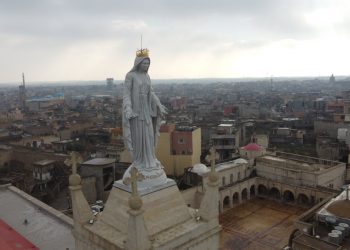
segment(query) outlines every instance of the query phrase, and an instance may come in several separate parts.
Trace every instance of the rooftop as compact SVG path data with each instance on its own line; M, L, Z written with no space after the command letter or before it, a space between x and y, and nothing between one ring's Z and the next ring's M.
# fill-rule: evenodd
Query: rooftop
M223 171L223 170L232 168L237 166L241 164L245 164L249 163L244 159L242 158L238 158L238 159L231 161L226 162L218 164L216 164L215 168L217 172ZM207 167L203 164L195 164L192 169L191 172L198 173L196 174L203 175L207 173L210 172L210 167Z
M19 250L39 250L39 248L34 245L15 230L7 224L7 223L0 219L0 235L1 235L0 239L0 243L1 249L6 250L18 249Z
M73 224L72 220L60 212L52 208L31 196L16 188L10 185L2 185L0 188L0 198L1 202L0 211L0 218L8 225L16 231L19 235L12 234L13 240L17 241L24 242L20 235L32 243L38 248L30 248L32 249L43 249L58 250L70 248L70 250L75 249L75 242L71 232ZM0 234L0 244L8 238L0 232ZM6 232L6 226L1 223L1 230ZM8 248L11 249L22 249L20 248Z
M281 152L275 152L275 154L270 154L262 156L257 158L257 162L263 163L265 162L269 164L277 166L281 168L299 169L299 170L311 172L318 172L322 173L324 171L328 171L328 169L332 169L333 167L337 167L341 166L345 167L345 163L334 161L318 158L310 157L302 155L299 155Z
M111 164L116 162L116 159L114 158L96 158L89 160L81 164L86 165L106 165Z
M248 151L262 151L263 149L263 147L255 143L249 143L249 144L241 148Z
M341 193L336 197L332 199L322 208L320 210L317 214L320 217L333 217L350 222L350 201L347 193L345 189L342 193Z
M33 163L35 165L43 166L48 165L55 162L54 160L45 159L45 160L38 161Z

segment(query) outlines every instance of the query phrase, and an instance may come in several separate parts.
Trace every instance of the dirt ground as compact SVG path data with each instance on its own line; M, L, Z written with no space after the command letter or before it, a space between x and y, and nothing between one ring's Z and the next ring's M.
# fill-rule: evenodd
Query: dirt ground
M262 199L256 198L226 211L220 215L220 224L222 225L222 229L220 237L220 250L229 250L233 249L237 250L241 249L250 250L255 249L259 250L272 249L282 249L288 242L289 236L294 228L294 222L298 216L305 212L308 208L299 207L286 204L276 201Z

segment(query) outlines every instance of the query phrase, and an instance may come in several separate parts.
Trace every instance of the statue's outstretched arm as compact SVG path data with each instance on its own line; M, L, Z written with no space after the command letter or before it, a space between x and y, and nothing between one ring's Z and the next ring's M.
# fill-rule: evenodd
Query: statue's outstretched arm
M163 116L166 114L167 114L167 110L165 106L161 104L160 100L159 99L156 95L155 92L154 93L152 86L151 89L151 96L152 100L156 105L159 110L159 111L162 117Z

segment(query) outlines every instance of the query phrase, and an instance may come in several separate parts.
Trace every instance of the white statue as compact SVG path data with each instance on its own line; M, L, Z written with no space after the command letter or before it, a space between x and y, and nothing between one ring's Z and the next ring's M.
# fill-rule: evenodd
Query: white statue
M166 109L160 102L158 98L155 94L151 86L151 81L148 73L148 69L150 65L150 60L147 49L140 49L137 53L133 68L127 73L124 85L123 102L123 133L125 145L130 152L132 159L132 165L128 168L123 177L123 183L128 184L129 171L133 167L137 168L138 172L144 177L139 181L138 186L141 189L165 183L167 179L162 165L157 159L155 155L155 148L159 134L159 130L162 118L166 113Z

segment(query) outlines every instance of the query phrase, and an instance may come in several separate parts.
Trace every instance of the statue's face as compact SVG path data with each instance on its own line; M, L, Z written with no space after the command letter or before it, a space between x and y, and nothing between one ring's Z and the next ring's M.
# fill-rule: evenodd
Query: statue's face
M140 63L139 68L139 70L142 72L147 72L150 65L150 61L149 59L145 59Z

